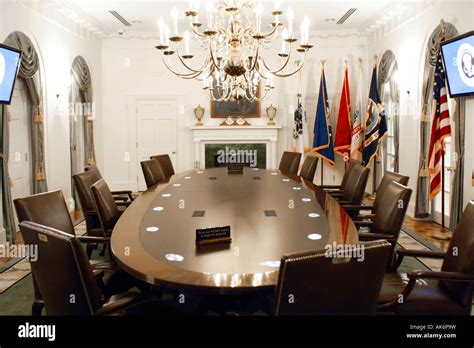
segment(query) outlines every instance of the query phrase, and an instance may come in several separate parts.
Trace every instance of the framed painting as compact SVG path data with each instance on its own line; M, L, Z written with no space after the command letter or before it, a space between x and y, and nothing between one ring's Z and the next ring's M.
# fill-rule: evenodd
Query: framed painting
M211 118L226 118L229 116L240 116L244 118L256 118L260 117L260 113L261 109L260 101L251 102L244 98L243 100L237 101L223 101L221 102L211 101ZM260 97L260 85L257 90L257 96Z

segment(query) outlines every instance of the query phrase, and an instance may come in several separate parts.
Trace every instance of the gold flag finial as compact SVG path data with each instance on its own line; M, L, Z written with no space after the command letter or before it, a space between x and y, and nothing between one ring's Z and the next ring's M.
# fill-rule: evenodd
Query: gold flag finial
M376 54L374 54L373 58L374 56L374 67L376 67L378 63L378 55Z

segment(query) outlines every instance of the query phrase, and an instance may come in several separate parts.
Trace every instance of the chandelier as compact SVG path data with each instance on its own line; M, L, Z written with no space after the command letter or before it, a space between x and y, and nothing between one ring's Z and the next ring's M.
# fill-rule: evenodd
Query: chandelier
M208 91L212 101L238 101L246 99L251 102L265 99L274 87L274 77L289 77L300 71L306 60L307 53L313 46L309 44L309 19L306 15L301 25L300 40L297 39L294 30L294 12L290 5L286 13L286 27L281 20L284 13L280 8L282 1L276 0L271 13L272 22L267 26L262 25L264 10L261 0L255 7L252 0L207 0L206 5L207 24L200 23L199 1L191 0L188 9L184 14L189 20L189 29L181 33L179 29L179 13L176 7L171 10L169 27L161 16L158 23L159 28L160 44L156 47L162 54L162 59L167 69L179 77L185 79L195 79L202 81L204 90ZM275 57L279 63L277 67L271 67L262 55L269 50L272 43L281 35L281 49ZM202 62L193 63L194 54L190 50L191 42L195 42L204 53ZM290 63L296 54L293 68Z

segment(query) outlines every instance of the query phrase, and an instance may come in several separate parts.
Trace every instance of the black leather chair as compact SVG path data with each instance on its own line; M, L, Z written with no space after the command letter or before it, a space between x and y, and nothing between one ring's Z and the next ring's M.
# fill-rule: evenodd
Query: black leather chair
M397 253L400 258L407 257L418 257L443 259L443 264L440 272L419 270L411 271L406 274L394 273L386 274L379 298L379 312L406 315L470 315L472 306L472 295L474 284L474 201L471 201L467 206L455 231L451 242L446 253L418 250L398 250Z
M291 152L285 151L282 156L279 167L279 170L285 173L294 174L292 175L297 175L298 173L300 163L302 154L298 152Z
M120 296L115 295L110 297L103 293L98 286L91 266L78 238L71 234L48 227L30 222L22 222L19 227L26 244L38 246L38 260L31 263L32 272L44 302L47 315L73 315L77 316L92 315L108 315L126 313L139 305L145 305L145 298L139 294L127 294Z
M156 155L149 158L157 161L165 178L167 179L174 175L175 171L171 160L168 154L164 154L166 155Z
M315 174L318 162L318 157L311 155L307 155L303 163L303 165L299 175L301 177L312 182L314 181Z
M147 188L149 188L157 184L161 181L167 179L167 178L162 168L157 160L153 159L141 162L141 165L145 181Z
M333 196L334 198L338 199L340 205L360 205L362 201L365 191L370 173L370 169L363 166L359 164L355 164L345 184L344 190L341 197Z
M364 162L357 160L350 160L346 168L342 181L340 185L324 185L320 187L329 192L333 195L338 196L336 195L342 196L342 194L346 186L348 180L351 174L353 168L357 165L362 165L365 163Z
M363 227L368 228L368 232L360 232L358 237L362 240L369 240L384 239L390 242L391 246L391 256L387 265L387 271L393 271L400 265L396 259L395 250L400 232L409 204L412 190L409 188L392 181L385 188L383 194L377 195L377 206L373 219L368 218L360 221L354 221L355 225L360 228ZM350 212L350 206L345 208Z
M28 221L36 223L60 230L72 236L75 236L75 231L62 191L58 190L56 191L48 192L14 200L14 203L19 222ZM41 315L42 309L44 304L42 298L41 293L38 288L33 275L33 281L35 297L32 307L32 314L36 316ZM110 243L109 239L98 236L78 236L78 241L86 244L88 248L90 244L95 245L98 243ZM98 270L96 273L101 286L103 282L101 278L103 275L100 270L107 269L111 269L111 264L99 261L95 261L93 267Z
M385 241L376 241L364 244L364 260L361 262L354 258L348 259L334 259L326 255L326 250L299 253L282 256L278 281L275 294L274 314L279 315L371 315L375 314L378 295L380 290L386 263L390 252L390 244Z
M395 182L407 187L409 181L409 177L396 173L387 171L384 175L380 184L377 190L376 197L374 205L360 205L359 207L353 206L351 208L351 215L355 219L359 218L352 215L354 214L358 215L358 212L363 211L370 211L370 214L364 214L361 218L373 218L376 211L377 211L378 205L384 200L380 199L377 199L377 195L378 196L382 197L388 186L390 182Z
M91 188L94 198L97 211L103 232L106 235L111 235L114 227L119 218L121 217L122 213L118 208L117 204L113 198L112 194L108 186L103 179L101 179L91 186Z
M113 195L115 200L120 201L132 201L135 199L131 190L119 190L117 191L112 191L112 195ZM103 177L99 169L96 165L92 165L85 167L84 171L93 171L96 175L98 179L103 179Z

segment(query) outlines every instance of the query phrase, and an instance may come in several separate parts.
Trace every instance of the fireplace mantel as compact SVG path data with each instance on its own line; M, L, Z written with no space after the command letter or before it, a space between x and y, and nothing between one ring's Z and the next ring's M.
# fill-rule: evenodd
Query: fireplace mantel
M277 148L279 132L282 126L194 126L189 128L192 133L194 148L194 161L200 169L204 169L205 159L205 144L266 144L266 150L267 168L277 168Z

